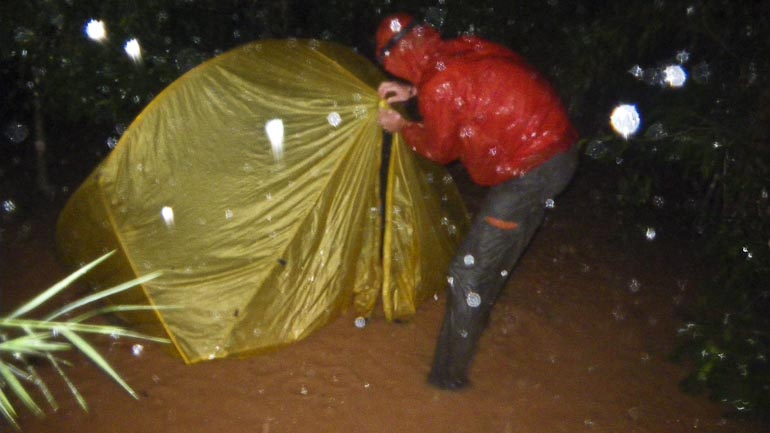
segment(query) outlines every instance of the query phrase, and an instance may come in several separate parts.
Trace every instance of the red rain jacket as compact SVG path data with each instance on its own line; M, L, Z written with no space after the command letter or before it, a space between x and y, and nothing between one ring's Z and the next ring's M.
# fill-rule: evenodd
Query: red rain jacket
M571 123L560 99L548 82L520 56L504 47L477 37L469 36L444 41L433 27L424 25L413 28L382 60L387 71L415 85L419 99L419 109L424 122L409 122L402 130L405 139L414 150L428 159L444 164L460 159L475 182L485 186L497 185L510 179L519 177L548 160L556 154L567 150L577 141L578 135Z

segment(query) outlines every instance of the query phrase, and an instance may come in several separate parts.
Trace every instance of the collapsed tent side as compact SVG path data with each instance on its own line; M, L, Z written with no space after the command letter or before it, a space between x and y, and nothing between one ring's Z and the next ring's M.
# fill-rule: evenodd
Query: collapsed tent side
M410 150L401 136L396 134L393 141L389 166L383 265L383 307L388 320L405 320L414 314L418 306L427 298L443 290L447 286L446 271L449 263L463 235L468 229L470 222L465 206L452 177L445 168L422 157Z
M105 194L99 183L100 173L98 167L72 195L58 218L56 233L56 242L59 254L72 269L78 268L106 253L114 251L113 255L104 262L90 271L84 278L95 289L105 289L132 280L138 276L129 262L124 246L118 236L107 208ZM120 312L121 317L135 326L137 330L146 334L161 337L167 336L156 313L151 311ZM112 296L110 300L116 304L127 305L150 305L149 301L142 291L141 287L136 287Z

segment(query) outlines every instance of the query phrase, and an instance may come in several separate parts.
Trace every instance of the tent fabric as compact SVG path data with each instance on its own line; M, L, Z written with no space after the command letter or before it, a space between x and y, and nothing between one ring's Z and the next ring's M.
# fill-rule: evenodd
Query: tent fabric
M71 197L59 218L56 239L63 257L76 266L114 249L118 253L89 275L93 285L106 287L161 269L162 276L116 298L116 303L170 306L174 309L124 314L140 331L168 336L186 363L265 351L301 340L352 305L362 316L370 317L381 295L386 319L407 319L425 297L444 287L444 271L469 220L447 171L410 153L399 136L394 139L384 208L380 198L383 137L376 118L380 101L375 88L385 78L373 64L344 46L316 40L276 40L255 42L227 52L186 73L157 96L130 125L109 157L102 162Z

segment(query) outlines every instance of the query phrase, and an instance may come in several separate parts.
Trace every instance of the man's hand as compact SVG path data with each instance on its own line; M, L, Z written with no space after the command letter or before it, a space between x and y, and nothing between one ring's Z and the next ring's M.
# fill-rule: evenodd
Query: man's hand
M382 127L386 131L390 133L398 133L405 126L407 122L399 113L394 110L388 109L381 109L379 112L379 122Z
M381 83L378 89L379 96L384 99L389 103L402 102L406 101L416 95L417 91L415 87L409 84L392 81L388 81Z

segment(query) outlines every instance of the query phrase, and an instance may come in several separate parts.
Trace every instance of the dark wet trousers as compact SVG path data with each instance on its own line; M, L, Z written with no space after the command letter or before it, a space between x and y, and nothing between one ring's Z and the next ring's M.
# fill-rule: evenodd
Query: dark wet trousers
M429 381L438 387L450 389L460 388L467 384L467 371L481 334L488 320L490 312L501 289L505 284L514 266L542 222L547 204L567 186L574 174L577 164L577 145L570 150L557 155L525 175L490 188L474 218L469 232L459 247L450 265L447 279L449 284L447 308L437 344Z

